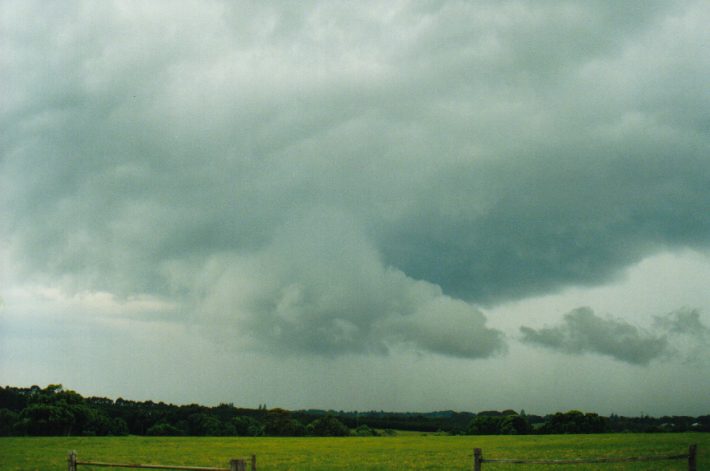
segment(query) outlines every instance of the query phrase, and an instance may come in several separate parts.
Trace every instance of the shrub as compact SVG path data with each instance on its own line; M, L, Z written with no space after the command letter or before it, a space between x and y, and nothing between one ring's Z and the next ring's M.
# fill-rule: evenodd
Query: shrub
M185 435L185 432L179 428L169 423L162 422L153 425L146 431L146 435L153 436L178 436Z

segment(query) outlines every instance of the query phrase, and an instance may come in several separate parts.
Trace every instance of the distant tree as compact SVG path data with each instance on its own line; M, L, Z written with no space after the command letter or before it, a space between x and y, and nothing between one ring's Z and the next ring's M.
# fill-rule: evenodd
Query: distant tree
M500 434L500 429L502 420L500 416L482 415L478 414L471 422L466 432L471 435L495 435Z
M558 412L553 415L548 417L544 425L539 429L540 433L563 434L596 433L604 433L607 429L607 419L595 413L586 413L576 410L573 410L563 413Z
M120 436L128 435L129 431L128 426L126 422L123 418L118 417L112 419L112 425L110 430L109 435Z
M81 433L83 434L104 436L107 435L123 435L127 434L127 428L125 420L118 418L112 418L102 411L89 408L88 420L83 425Z
M16 432L15 426L16 427L19 420L19 414L3 407L0 411L0 436L7 436L14 435Z
M196 404L177 406L160 402L92 397L87 398L58 384L51 384L44 388L38 386L24 387L0 386L0 435L124 435L129 433L139 435L228 435L259 436L263 435L296 436L306 434L305 423L309 423L308 432L331 435L344 434L344 429L334 423L334 419L347 429L354 428L354 434L363 436L384 428L384 435L395 434L394 429L430 432L493 434L553 433L646 432L710 431L710 417L667 416L656 418L643 414L637 417L624 417L613 413L608 419L597 414L573 410L544 417L510 409L502 411L483 411L476 415L468 412L441 411L428 413L371 411L367 413L317 410L291 412L281 409L267 410L265 405L260 404L258 409L240 409L227 402L215 407L208 407ZM332 418L324 419L329 413Z
M197 413L189 416L187 421L189 427L188 431L190 436L217 436L224 435L224 427L221 422L217 417L204 413Z
M274 436L303 436L306 432L305 427L298 421L292 418L290 413L283 409L277 408L269 411L265 417L264 426L264 434Z
M520 435L529 434L531 431L531 427L525 417L517 414L515 415L508 415L502 418L499 425L499 433L507 435Z
M65 405L37 404L32 404L25 408L20 415L19 426L23 432L32 435L70 435L75 421L75 417Z
M209 412L216 417L222 422L225 423L230 421L237 415L237 411L232 403L222 403L216 407L211 409Z
M262 424L257 420L251 417L247 416L238 416L231 420L235 430L237 436L260 436L264 434L264 428Z
M531 427L526 416L522 416L511 410L512 414L506 415L477 415L471 422L466 433L473 435L496 435L500 434L517 435L527 434L531 432Z
M503 415L501 412L493 410L489 410L491 411L482 411L477 413L476 415L479 416L486 416L497 417Z
M350 436L350 429L339 420L333 416L328 414L321 418L315 420L308 425L307 430L309 435L318 436Z
M28 395L26 389L13 388L9 386L8 387L0 388L0 409L6 409L18 413L22 411L26 406L28 402Z

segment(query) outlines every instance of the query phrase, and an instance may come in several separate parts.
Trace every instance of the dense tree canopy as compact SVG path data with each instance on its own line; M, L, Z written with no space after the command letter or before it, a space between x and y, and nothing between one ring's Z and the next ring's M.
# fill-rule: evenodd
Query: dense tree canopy
M184 435L197 436L342 436L355 435L359 436L390 435L395 430L409 430L458 434L519 434L540 433L551 434L621 432L628 431L639 432L710 431L710 415L698 417L622 417L612 414L609 418L574 410L545 416L519 414L511 409L474 413L445 411L427 413L353 412L313 410L303 411L290 411L278 408L270 409L260 405L258 409L238 408L231 404L221 404L213 408L194 404L177 406L160 402L92 397L85 398L73 391L64 389L61 385L50 385L45 388L34 386L28 388L0 387L0 436L17 435L133 435L174 436Z

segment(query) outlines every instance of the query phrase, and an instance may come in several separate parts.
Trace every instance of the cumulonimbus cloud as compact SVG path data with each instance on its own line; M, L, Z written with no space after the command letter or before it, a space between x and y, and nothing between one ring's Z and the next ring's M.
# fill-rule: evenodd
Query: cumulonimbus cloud
M265 345L315 352L381 351L396 345L466 357L484 357L502 349L503 338L471 303L486 306L568 286L602 284L630 264L669 246L707 250L710 245L710 172L706 77L710 75L710 61L700 45L709 43L706 2L575 4L563 9L543 2L507 7L496 2L416 4L310 2L281 8L245 2L187 2L179 8L157 0L145 8L126 8L120 3L69 2L61 6L23 0L2 2L0 77L5 93L0 106L0 233L3 263L12 282L58 284L65 290L106 292L120 296L145 295L172 301L197 322L242 332ZM663 341L616 324L633 341L625 347L608 323L581 317L566 331L609 332L611 344L562 338L560 345L570 350L598 350L641 364L655 357ZM355 235L344 233L332 217L312 218L325 205L351 223Z

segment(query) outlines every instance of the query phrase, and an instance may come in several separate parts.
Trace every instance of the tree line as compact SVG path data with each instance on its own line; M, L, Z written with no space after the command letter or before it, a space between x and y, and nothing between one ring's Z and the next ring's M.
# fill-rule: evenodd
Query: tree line
M89 435L206 436L370 436L395 433L395 429L430 433L485 435L498 434L567 434L578 433L710 431L710 415L695 417L682 416L664 417L623 417L613 414L608 417L577 411L560 412L544 416L532 415L512 410L471 412L444 411L425 413L399 413L379 411L359 412L312 410L291 411L260 405L257 409L236 407L232 404L222 404L212 407L193 404L179 406L162 402L126 400L122 398L84 397L59 385L50 385L44 388L37 386L26 388L8 386L0 388L0 435Z

